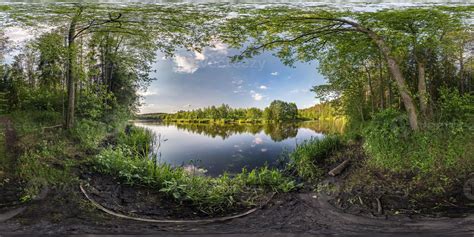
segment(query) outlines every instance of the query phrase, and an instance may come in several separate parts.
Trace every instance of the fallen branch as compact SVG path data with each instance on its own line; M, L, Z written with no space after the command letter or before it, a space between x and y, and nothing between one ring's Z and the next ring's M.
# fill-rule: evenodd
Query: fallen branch
M329 172L328 174L331 176L336 176L340 174L343 170L349 166L349 164L350 160L348 160L350 159L346 160L330 171Z
M87 193L81 183L79 186L81 190L84 195L95 207L104 212L113 216L121 218L139 221L143 222L162 223L207 223L220 222L224 221L238 218L246 216L254 212L262 207L268 203L273 197L275 193L273 193L271 197L262 205L259 207L254 208L242 213L231 216L222 217L218 218L203 219L199 220L182 220L160 219L155 219L135 217L130 216L118 213L108 209L104 207L92 199Z
M57 128L62 128L63 126L61 123L60 125L56 125L48 127L42 127L41 129L42 133L46 132L47 130L51 130Z

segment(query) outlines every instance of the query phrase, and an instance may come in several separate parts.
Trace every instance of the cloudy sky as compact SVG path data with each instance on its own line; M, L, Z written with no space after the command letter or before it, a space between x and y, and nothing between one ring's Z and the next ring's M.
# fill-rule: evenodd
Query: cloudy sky
M144 104L141 109L141 113L162 112L175 112L179 110L186 110L199 108L212 105L228 104L232 107L255 107L264 108L273 100L277 99L296 103L299 108L310 107L316 103L313 93L309 91L313 85L324 83L324 79L317 71L317 62L299 63L293 68L284 65L270 53L266 53L241 63L230 63L228 57L237 54L238 50L228 48L222 44L216 44L216 48L207 48L202 53L194 52L180 51L172 58L164 58L158 53L157 61L153 66L156 71L152 75L155 79L147 90L139 93L144 97L142 101Z

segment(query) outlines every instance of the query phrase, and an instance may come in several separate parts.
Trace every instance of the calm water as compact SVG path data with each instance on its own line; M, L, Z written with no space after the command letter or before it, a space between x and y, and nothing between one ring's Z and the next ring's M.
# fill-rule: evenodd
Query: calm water
M135 125L148 128L154 132L157 139L161 141L161 145L157 151L161 161L177 166L198 167L205 169L207 175L215 176L227 171L231 173L240 172L243 167L251 169L266 165L273 166L278 166L282 152L294 150L296 144L312 137L323 137L323 132L328 128L316 122L309 122L273 125L226 125L158 123L146 122L136 122Z

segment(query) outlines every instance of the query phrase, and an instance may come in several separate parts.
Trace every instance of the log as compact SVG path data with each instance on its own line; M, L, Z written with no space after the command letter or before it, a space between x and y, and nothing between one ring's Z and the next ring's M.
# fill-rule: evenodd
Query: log
M349 160L350 159L346 160L330 171L329 172L328 174L333 177L339 175L343 170L349 166Z

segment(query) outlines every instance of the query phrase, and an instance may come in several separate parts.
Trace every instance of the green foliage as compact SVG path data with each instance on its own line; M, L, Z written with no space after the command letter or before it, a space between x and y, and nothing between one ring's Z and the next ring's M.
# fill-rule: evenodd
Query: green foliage
M86 119L82 119L77 121L74 127L70 131L71 136L78 141L78 144L84 148L89 149L96 149L100 142L103 140L107 133L107 125L101 122Z
M121 132L118 137L118 144L122 144L127 146L133 149L133 155L145 158L149 158L149 156L153 151L153 147L155 143L154 135L152 131L141 127L131 126L133 125L127 125L124 132Z
M473 121L474 117L474 95L468 94L461 95L458 90L452 89L442 88L440 91L439 116L439 120L448 122L465 121Z
M239 108L235 109L228 106L230 105L223 104L218 107L212 106L200 109L189 111L180 111L174 114L159 114L152 116L143 116L144 119L148 118L163 119L167 121L184 121L218 123L228 123L237 121L240 123L257 123L264 120L269 121L289 121L297 119L298 110L295 104L276 100L271 103L270 106L263 111L257 108L251 108L245 109Z
M264 110L263 117L265 120L276 121L288 121L295 120L297 119L298 111L297 107L295 103L288 103L283 101L277 100L273 100L270 105Z
M457 170L458 174L472 170L474 157L469 148L472 139L472 135L470 131L470 125L462 122L448 122L427 124L424 130L417 132L412 132L409 128L406 116L394 110L390 109L377 114L365 130L364 136L366 140L364 146L366 150L370 155L369 164L380 169L395 172L412 172L424 174L433 173L439 174L453 170Z
M319 179L323 173L323 171L320 166L329 155L336 150L342 146L342 140L337 136L327 136L321 139L315 138L308 140L304 141L303 143L298 145L292 153L290 153L290 168L296 170L297 175L307 180L312 182Z

